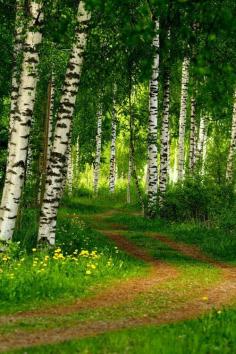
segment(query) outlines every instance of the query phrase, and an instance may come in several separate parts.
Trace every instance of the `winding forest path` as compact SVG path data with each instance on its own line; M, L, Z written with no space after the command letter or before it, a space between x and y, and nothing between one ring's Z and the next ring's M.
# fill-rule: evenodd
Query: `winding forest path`
M152 232L143 233L149 238L157 239L171 248L184 255L216 267L220 272L220 280L206 288L198 289L194 295L191 289L184 289L185 299L175 298L175 291L172 296L172 303L154 315L143 314L138 316L126 316L126 312L119 319L112 319L108 316L102 319L86 320L74 320L73 324L65 321L67 315L72 315L84 310L111 309L123 304L127 305L132 303L139 296L145 295L148 303L150 293L157 299L159 295L167 289L170 281L181 279L181 274L178 268L164 261L160 261L151 256L147 251L128 240L123 234L127 226L108 223L105 222L115 213L112 211L97 215L93 219L94 225L98 230L101 221L106 227L99 231L115 242L118 247L132 256L149 264L149 271L146 275L117 283L112 287L90 298L82 299L71 305L65 306L56 306L48 309L31 311L8 316L0 316L0 324L16 324L29 320L32 325L32 329L23 330L16 328L12 332L0 335L0 352L15 348L24 348L39 345L56 343L72 339L93 336L107 332L145 325L169 323L194 318L211 310L235 302L236 298L236 267L219 262L203 254L198 248L181 243L177 243L165 236ZM43 329L34 329L34 325L43 318L52 319L56 317L57 321L53 328Z

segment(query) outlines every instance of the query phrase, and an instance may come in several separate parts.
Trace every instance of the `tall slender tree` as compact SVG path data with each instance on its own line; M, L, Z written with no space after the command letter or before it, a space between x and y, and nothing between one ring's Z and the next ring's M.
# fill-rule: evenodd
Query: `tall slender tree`
M90 13L85 9L85 5L83 1L80 1L78 6L77 25L74 44L72 50L68 64L58 112L53 144L51 152L50 161L48 168L45 192L41 212L38 237L38 241L43 242L47 242L52 245L55 244L55 238L57 214L59 205L64 177L63 169L66 164L69 141L71 133L72 120L75 106L76 98L78 92L84 57L85 46L86 48L88 26L90 18Z
M28 26L24 48L19 91L16 109L14 116L13 128L11 133L9 149L8 162L11 168L8 172L5 182L0 211L0 235L1 239L6 241L11 239L14 231L20 201L24 182L28 145L36 92L36 87L38 75L37 71L39 62L38 47L42 39L41 29L43 17L42 8L42 3L37 1L32 1L29 6L30 18Z
M147 208L147 217L154 217L156 213L157 201L158 174L157 159L157 128L158 106L159 79L159 52L160 48L159 29L159 20L155 18L155 30L156 32L153 41L154 55L154 59L152 67L152 77L150 81L150 90L149 113L148 132L148 136L147 140L148 144L148 170L147 175L148 179L147 184L147 193L148 197Z
M179 130L178 151L178 160L177 164L178 168L178 180L182 181L184 174L184 165L185 155L184 150L185 144L185 129L186 125L187 105L188 92L189 74L189 66L190 62L188 57L185 57L183 61L182 70L181 96L180 114L179 121Z
M101 155L102 137L102 112L100 109L98 112L97 120L97 124L96 143L96 153L94 165L94 191L96 195L98 191L99 179L100 171Z
M233 114L232 119L231 138L229 152L227 161L226 174L226 178L228 182L232 182L233 176L233 172L234 160L236 152L236 91L235 89L234 95Z
M52 144L53 132L53 121L54 111L55 89L55 78L53 74L52 75L52 76L48 83L47 93L46 108L44 124L44 134L43 149L41 162L39 190L39 204L41 207L45 188L46 176L48 165L49 165L51 149Z
M202 114L200 120L199 134L197 148L196 163L201 164L202 164L204 148L204 144L206 137L206 118L204 114Z
M160 167L159 188L160 192L160 202L162 203L163 196L166 191L167 184L168 180L169 164L169 159L170 161L169 154L170 150L169 145L169 126L170 104L170 79L169 70L166 74L164 86L163 112L162 126L161 139L160 165Z
M192 174L193 173L196 157L196 133L197 129L196 120L196 101L194 97L192 97L191 100L191 109L190 128L190 134L189 153L189 170Z
M110 157L110 166L109 185L109 189L111 193L114 193L115 189L116 175L116 148L117 128L117 119L116 115L115 106L113 106L112 117L111 137Z

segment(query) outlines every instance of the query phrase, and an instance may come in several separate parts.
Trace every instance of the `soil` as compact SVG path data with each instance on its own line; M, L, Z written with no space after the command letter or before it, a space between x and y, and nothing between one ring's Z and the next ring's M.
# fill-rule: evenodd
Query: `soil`
M166 236L149 232L145 235L156 238L178 252L193 258L212 265L220 270L222 275L220 281L216 284L205 290L201 297L193 299L191 297L187 302L179 304L175 310L171 309L167 309L156 316L150 317L145 315L139 318L125 319L110 321L93 321L81 322L76 326L68 328L59 328L40 330L29 332L25 332L21 330L17 330L12 333L4 335L0 335L1 351L5 351L10 349L23 348L39 345L56 343L77 338L81 338L93 336L111 331L136 327L145 325L170 323L194 318L208 312L213 308L219 309L223 306L233 304L236 300L236 267L231 266L215 260L204 254L196 247L173 241ZM17 313L13 315L0 317L0 324L21 321L28 318L37 318L53 316L62 316L75 313L87 308L97 308L110 307L131 301L137 296L145 293L154 287L177 277L180 273L174 267L164 262L156 260L144 250L138 247L122 236L122 230L126 229L116 224L108 226L114 230L101 230L101 232L114 241L117 246L132 256L147 263L150 267L147 275L115 283L111 288L103 290L101 293L86 299L82 299L71 305L62 307L58 306L49 309ZM97 221L113 215L111 212L95 216Z

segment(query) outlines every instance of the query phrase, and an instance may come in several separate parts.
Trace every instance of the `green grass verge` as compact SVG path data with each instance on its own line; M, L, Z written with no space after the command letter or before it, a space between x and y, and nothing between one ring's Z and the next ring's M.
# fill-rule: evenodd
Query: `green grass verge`
M105 236L91 229L76 215L71 214L71 210L65 208L60 211L58 223L57 236L57 246L54 250L31 252L31 254L26 252L19 244L13 243L6 252L0 255L0 313L7 313L32 309L37 308L42 306L46 307L56 303L68 303L72 301L76 298L81 298L93 294L110 285L118 279L126 279L135 276L139 276L143 274L147 271L147 267L143 262L132 258L122 251L118 251L113 242L108 240ZM55 250L59 245L61 249L59 257L55 257ZM86 250L88 254L80 255L81 250ZM93 256L95 251L97 256Z
M151 326L109 333L92 338L64 342L56 345L50 345L8 352L17 354L24 353L39 353L56 354L61 353L100 354L122 353L133 354L154 354L158 353L163 354L211 354L215 353L226 354L231 354L236 352L236 309L226 309L221 311L214 311L208 315L199 319L175 324L158 326Z

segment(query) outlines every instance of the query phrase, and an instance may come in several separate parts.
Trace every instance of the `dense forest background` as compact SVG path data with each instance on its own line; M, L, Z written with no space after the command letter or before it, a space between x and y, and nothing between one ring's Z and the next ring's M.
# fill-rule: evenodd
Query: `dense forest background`
M88 28L88 40L75 108L70 136L69 164L66 189L68 193L86 193L92 195L124 190L131 187L132 195L146 211L146 215L152 217L157 214L170 219L193 219L216 222L230 214L229 223L234 224L235 148L235 38L235 1L169 1L130 1L124 4L114 1L89 1L85 4L92 15ZM45 131L51 108L52 134L56 125L66 67L72 47L76 22L77 1L50 1L43 5L44 17L40 29L43 34L39 47L39 62L37 70L38 82L29 138L23 193L20 199L22 214L24 209L42 208L46 176L45 151L48 135ZM20 27L22 39L27 36L27 24L29 13L28 3L19 2L17 9L14 1L1 2L1 81L0 93L1 105L1 138L0 183L3 189L6 168L12 88L12 71L16 70L19 77L22 58L21 51L16 52L15 45L16 32ZM154 134L157 158L154 193L147 184L153 182L148 175L148 166L151 154L147 152L152 143L153 136L150 132L149 85L154 70L153 57L158 58L156 83L157 111L157 128ZM99 120L101 124L100 153L98 146L98 124ZM112 138L112 127L115 123L116 136ZM112 178L111 158L115 159ZM110 147L113 138L114 158ZM158 36L158 45L152 42Z

